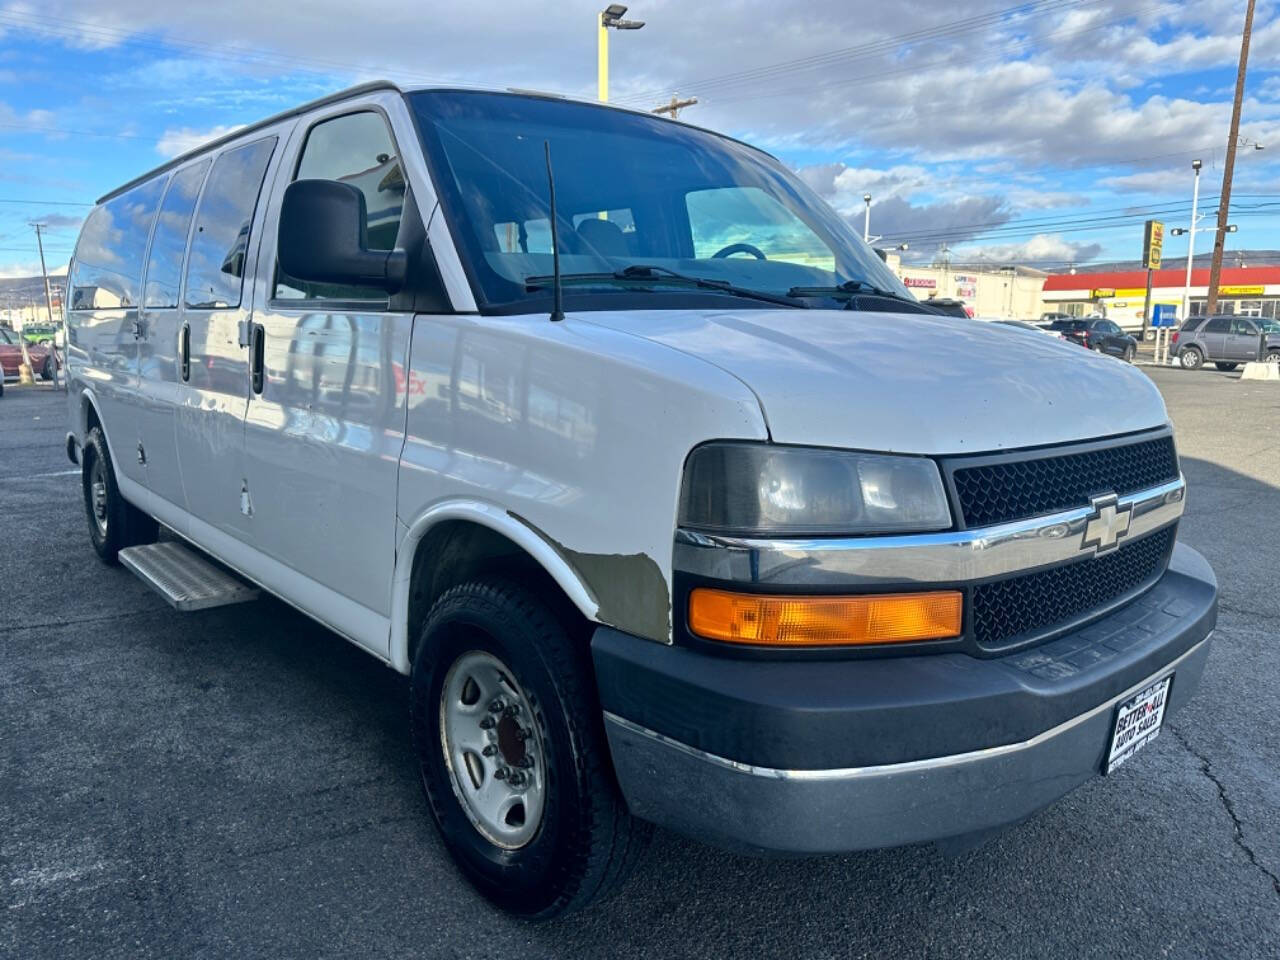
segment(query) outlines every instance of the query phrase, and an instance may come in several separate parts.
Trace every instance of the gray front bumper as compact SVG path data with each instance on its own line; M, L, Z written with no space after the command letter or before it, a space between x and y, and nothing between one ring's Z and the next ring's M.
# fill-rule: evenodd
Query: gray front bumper
M1175 674L1166 719L1188 702L1199 682L1208 653L1216 614L1216 587L1204 558L1179 544L1169 575L1210 587L1194 605L1165 582L1152 591L1151 614L1117 613L1123 624L1110 633L1096 624L1087 630L1097 648L1085 647L1073 636L1022 654L1019 668L1044 678L1064 671L1064 683L1087 670L1101 682L1140 647L1148 653L1169 649L1168 659L1126 687L1064 721L1023 740L929 758L834 769L790 769L736 761L680 741L613 712L606 697L605 724L619 782L633 814L711 843L747 851L816 854L887 847L960 836L1019 822L1100 773L1113 725L1116 705L1152 681ZM975 669L997 669L998 661L975 661ZM1053 648L1072 651L1056 662ZM779 683L787 665L777 664Z

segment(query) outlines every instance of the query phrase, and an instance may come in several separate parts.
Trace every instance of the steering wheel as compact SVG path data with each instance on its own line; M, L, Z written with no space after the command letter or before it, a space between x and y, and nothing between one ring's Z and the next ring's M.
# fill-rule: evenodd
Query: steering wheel
M746 253L759 260L767 260L766 255L758 248L751 244L743 242L737 242L724 247L712 255L712 259L719 259L726 258L737 253Z

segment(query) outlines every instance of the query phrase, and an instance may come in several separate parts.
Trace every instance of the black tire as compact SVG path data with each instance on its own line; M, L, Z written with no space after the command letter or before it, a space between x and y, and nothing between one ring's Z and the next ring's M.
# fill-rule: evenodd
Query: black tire
M1269 363L1280 363L1280 351L1270 350L1264 355L1264 362Z
M1180 352L1179 357L1179 361L1182 368L1189 370L1195 370L1200 368L1204 362L1204 357L1202 352L1197 347L1188 347Z
M1223 362L1219 361L1214 364L1219 371L1234 371L1238 366L1238 364L1233 362Z
M51 354L46 356L41 369L41 377L43 380L50 381L54 379L54 362Z
M99 428L95 427L88 432L81 454L82 474L82 489L92 545L101 559L108 564L117 564L119 550L131 546L154 542L158 535L158 525L155 520L124 500L119 492L109 451L104 436ZM94 488L100 481L104 486L101 502Z
M1124 350L1123 357L1124 361L1131 364L1134 362L1136 355L1136 347L1133 345L1127 345Z
M586 640L573 635L544 602L528 589L508 580L466 582L449 590L434 604L423 626L411 677L411 723L423 786L434 820L453 859L474 886L497 906L527 919L544 920L586 907L614 890L634 868L648 842L650 826L629 816L612 771ZM540 734L546 777L545 800L538 831L522 846L511 850L498 846L473 825L458 796L441 744L442 695L449 670L459 657L477 650L500 659L524 692Z

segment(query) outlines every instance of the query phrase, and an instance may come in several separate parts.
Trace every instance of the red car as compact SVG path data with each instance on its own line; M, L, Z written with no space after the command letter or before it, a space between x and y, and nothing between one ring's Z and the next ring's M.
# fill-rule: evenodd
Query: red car
M22 353L19 334L6 328L0 328L0 367L4 379L16 379L19 375L19 368L22 362ZM28 344L27 352L34 375L48 379L52 379L55 364L60 365L48 346L40 346Z

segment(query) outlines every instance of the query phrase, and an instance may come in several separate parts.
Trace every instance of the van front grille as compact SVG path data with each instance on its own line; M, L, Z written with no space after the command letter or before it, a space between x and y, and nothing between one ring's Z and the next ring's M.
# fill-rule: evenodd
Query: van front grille
M1104 607L1155 582L1164 573L1176 536L1176 524L1099 557L976 586L972 598L972 624L975 638L979 645L991 649L1045 635L1060 625L1066 625L1092 610Z
M1085 450L998 461L970 467L957 466L951 474L965 528L971 529L1089 506L1092 496L1108 493L1129 494L1179 479L1178 460L1171 435L1152 439Z

